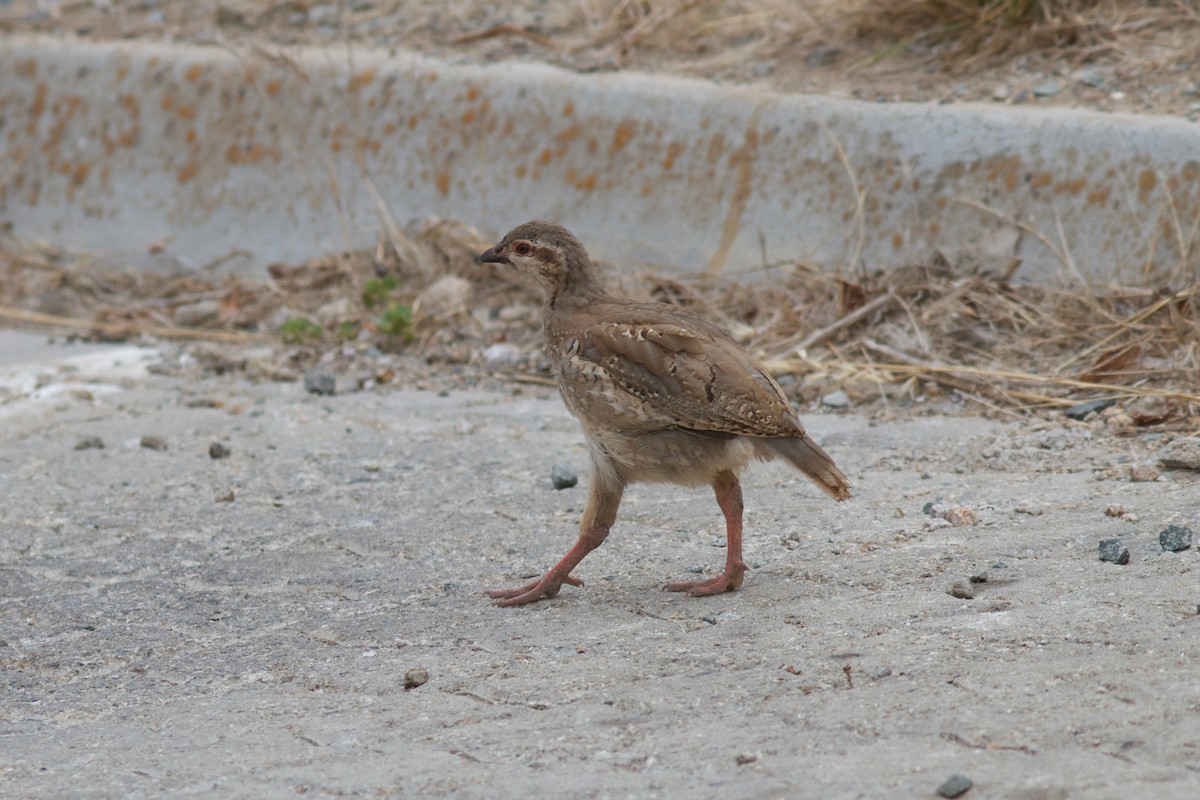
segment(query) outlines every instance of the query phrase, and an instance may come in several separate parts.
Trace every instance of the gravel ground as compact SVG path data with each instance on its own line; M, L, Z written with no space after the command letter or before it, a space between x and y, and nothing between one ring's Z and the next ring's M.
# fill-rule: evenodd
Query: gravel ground
M0 493L0 649L5 701L0 707L0 794L9 797L271 796L930 797L956 773L968 777L973 798L1194 798L1200 785L1200 649L1196 549L1164 553L1158 533L1171 524L1197 528L1197 472L1165 469L1157 480L1131 482L1130 467L1154 460L1162 441L1032 420L1013 424L936 414L878 422L856 413L805 413L807 426L856 482L858 499L837 506L780 463L755 466L745 479L749 574L742 591L704 600L661 592L662 583L716 570L723 560L720 514L707 492L644 485L630 491L611 538L577 572L588 584L526 609L495 609L482 593L541 572L569 547L585 497L587 462L578 427L549 389L419 391L400 387L318 397L300 385L154 374L155 350L48 347L27 335L0 333ZM1119 537L1131 553L1125 566L1099 560L1099 542ZM550 481L556 464L581 474L581 485L556 492Z

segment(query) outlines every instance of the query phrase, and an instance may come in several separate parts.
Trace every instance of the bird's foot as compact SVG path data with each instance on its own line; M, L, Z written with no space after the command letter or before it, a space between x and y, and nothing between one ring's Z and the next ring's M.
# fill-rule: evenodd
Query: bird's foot
M495 606L508 607L523 605L555 597L564 583L579 587L584 585L582 580L569 575L559 579L551 573L528 584L511 589L487 591L487 596L496 600Z
M667 584L664 589L668 591L679 592L686 592L693 596L709 596L719 594L739 588L743 582L745 569L744 563L730 566L720 575L712 579L701 581L687 581Z

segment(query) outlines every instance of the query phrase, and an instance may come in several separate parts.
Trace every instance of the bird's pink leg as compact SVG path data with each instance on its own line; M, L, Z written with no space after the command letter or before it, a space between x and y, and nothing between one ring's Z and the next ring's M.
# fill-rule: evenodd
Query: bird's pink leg
M604 541L615 518L623 493L623 485L610 485L594 469L588 504L581 522L579 538L565 556L540 579L513 589L488 591L488 596L497 600L496 605L508 607L526 604L555 597L564 583L582 587L583 581L570 575L583 558Z
M714 494L726 520L727 530L727 555L724 573L714 578L703 581L681 582L668 584L665 589L669 591L683 591L695 596L715 595L739 588L743 581L746 567L742 559L742 527L743 499L740 484L735 474L725 471L717 475L713 483Z

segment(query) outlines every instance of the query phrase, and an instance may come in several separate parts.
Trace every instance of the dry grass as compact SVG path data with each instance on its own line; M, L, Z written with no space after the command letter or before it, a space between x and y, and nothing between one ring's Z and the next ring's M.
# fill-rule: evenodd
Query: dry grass
M946 67L960 70L1014 55L1069 48L1069 57L1078 64L1105 56L1119 56L1130 38L1182 28L1195 30L1200 19L1195 5L1181 0L1162 0L1148 3L1129 0L863 0L855 11L857 34L908 48L923 48ZM1186 51L1178 54L1183 59L1197 52L1194 38Z
M1100 63L1112 74L1104 87L1066 85L1052 100L1040 97L1037 103L1076 103L1115 110L1195 115L1193 95L1157 90L1170 83L1185 86L1187 66L1200 60L1200 10L1194 0L732 0L508 0L502 4L485 0L381 0L329 3L288 0L231 0L217 4L159 0L153 4L63 3L46 12L37 0L0 2L0 33L35 31L116 40L135 38L205 43L260 53L284 46L405 48L433 55L476 60L535 59L586 72L619 69L672 73L736 82L751 82L790 92L843 93L872 100L989 100L997 85L1023 85L1082 63Z
M1195 428L1200 422L1200 281L1156 290L1126 287L1095 290L1017 285L1002 275L970 273L942 261L844 278L797 263L772 264L769 276L666 276L654 274L612 276L620 294L672 303L722 323L779 375L793 375L788 389L805 402L840 386L859 402L895 403L938 395L960 397L992 412L1009 415L1067 406L1092 398L1119 398L1126 427ZM290 320L306 320L318 327L294 336L279 360L301 366L334 349L379 347L419 354L426 363L477 364L483 348L505 340L535 351L539 334L537 293L474 259L488 243L465 226L433 221L410 233L394 231L376 248L291 266L273 265L268 280L207 279L197 274L156 275L138 271L98 271L94 264L47 249L8 243L0 252L0 315L29 324L82 328L104 338L141 336L280 342ZM387 302L412 310L411 338L386 327L381 304L367 305L363 291L390 277ZM526 363L526 379L539 380L548 374L535 357ZM463 277L458 294L445 294L446 275Z

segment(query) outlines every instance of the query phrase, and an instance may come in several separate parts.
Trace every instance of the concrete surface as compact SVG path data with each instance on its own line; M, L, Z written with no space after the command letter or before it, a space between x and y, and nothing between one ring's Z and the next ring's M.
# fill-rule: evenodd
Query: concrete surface
M104 43L9 37L0 50L0 220L12 223L18 235L119 258L258 271L274 260L294 261L375 242L386 215L399 225L436 215L461 220L495 235L533 216L557 218L579 233L591 251L602 258L691 269L755 266L766 260L799 259L826 266L879 266L963 250L1001 266L1019 256L1022 279L1061 275L1069 260L1088 281L1146 281L1143 264L1174 267L1200 213L1200 126L1174 118L962 105L872 104L621 73L577 75L539 64L463 65L364 49L290 50L267 53L134 42Z
M858 485L858 499L836 506L781 464L756 465L746 477L748 579L740 592L702 600L661 592L661 583L715 570L722 561L720 513L706 492L654 486L631 489L609 541L578 570L588 585L527 609L496 609L481 594L542 571L572 542L585 488L554 492L548 476L555 463L586 471L581 435L559 400L539 387L518 393L390 390L317 398L298 386L147 372L164 354L120 347L103 357L54 346L58 366L39 361L40 384L73 386L51 397L9 381L0 433L0 795L7 797L743 797L834 798L927 797L952 772L975 781L967 797L1057 800L1196 797L1200 781L1200 641L1196 551L1162 554L1156 533L1170 521L1197 526L1197 474L1170 472L1154 483L1130 483L1113 468L1153 456L1156 441L1094 437L1089 429L1034 422L1008 425L940 413L875 424L862 416L805 414L808 426ZM928 502L969 505L980 525L956 528L921 511ZM1133 554L1125 567L1098 561L1097 542L1121 535ZM974 600L951 597L948 587L981 571ZM427 669L428 683L405 691L405 674ZM1113 503L1125 504L1136 522L1104 515ZM232 449L228 459L209 458L213 440ZM139 446L143 435L166 440L165 451ZM127 365L114 378L103 358ZM105 447L76 450L90 436Z

